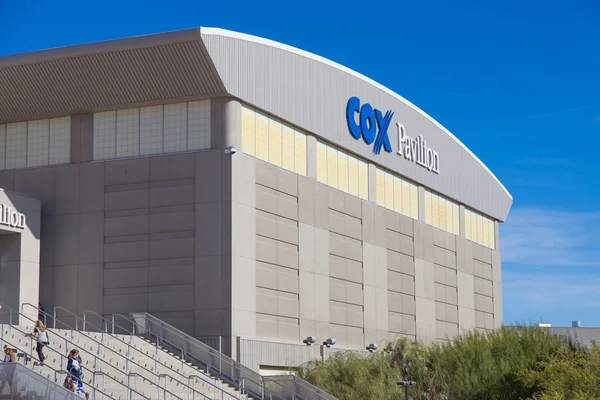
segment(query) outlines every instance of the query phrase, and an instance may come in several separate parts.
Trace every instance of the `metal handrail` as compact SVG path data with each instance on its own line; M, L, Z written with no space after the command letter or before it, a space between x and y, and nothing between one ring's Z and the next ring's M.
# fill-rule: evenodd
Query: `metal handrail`
M55 379L54 382L58 386L70 393L72 393L62 386L58 384L56 378L57 374L69 374L69 372L62 370L57 370L43 363L41 366L49 369L54 372ZM4 323L0 323L0 329L2 329L2 336L1 341L6 343L20 352L27 354L28 352L19 347L15 345L10 341L6 340L3 336L4 328ZM117 400L100 390L92 386L92 388L95 398L95 393L98 392L104 396L105 396L112 400ZM31 369L33 372L33 368L28 368ZM73 394L75 397L77 395Z
M16 327L13 327L17 332L21 333L25 336L30 338L31 343L30 348L32 349L28 352L23 351L26 354L33 352L33 338L29 334L29 333L22 330ZM61 353L57 350L51 347L46 347L47 350L57 354L62 361L63 358L68 360L68 357ZM112 376L106 373L102 372L102 374L109 377L113 381L120 385L125 386L119 380ZM116 370L122 372L118 368L104 360L102 362L108 365L112 368ZM70 343L74 345L75 344L64 337L65 343ZM94 358L94 370L96 367L97 360L95 355ZM99 371L91 371L93 375ZM2 334L3 332L3 322L0 326L2 326ZM131 391L131 389L126 387L127 390ZM87 353L87 350L82 350ZM47 366L44 363L43 366ZM70 372L66 372L70 374Z
M246 391L262 398L278 399L285 400L285 399L266 388L263 377L257 373L209 346L186 334L174 327L147 313L138 313L148 319L154 319L156 324L158 324L164 329L184 340L185 342L197 347L203 351L219 357L219 361L230 365L233 369L246 374L242 381L249 381L260 387L261 393L253 393L245 388ZM217 376L226 381L232 384L241 391L244 390L241 386L242 379L237 379L226 375L219 369L207 364L202 360L189 353L185 353L190 357L196 360L201 364L207 365L207 373L210 375L211 368L218 372ZM113 314L113 317L118 316L126 320L139 328L143 331L145 327L141 326L135 321L121 314ZM295 397L296 393L277 382L273 382L284 389L291 392L291 398ZM154 334L158 340L172 345L166 338Z
M191 391L200 395L204 398L210 400L211 400L210 397L207 396L199 392L192 388L188 385L178 382L180 384L186 388L188 389L188 400L189 398L190 391ZM158 375L159 383L161 378L165 378L165 384L168 383L166 379L169 378L173 379L167 374L160 374ZM194 397L195 399L195 394Z
M157 394L159 398L160 396L160 392L162 388L164 399L166 399L166 397L167 393L174 397L178 399L183 400L182 398L178 396L157 384ZM152 383L152 382L148 380L148 379L137 373L131 373L127 375L129 376L140 377L145 381ZM167 376L169 376L166 374L162 374Z
M114 327L116 326L121 329L133 336L135 335L135 328L131 332L126 328L112 322L106 318L92 311L84 311L83 325L85 330L86 322L86 314L90 314L99 318L106 323L112 323L112 334L106 330L107 334L128 345L131 346L114 334ZM223 392L230 396L232 395L213 383L200 376L195 375L198 379L213 387L219 391ZM155 359L155 362L161 364L161 365L170 369L166 363L158 361L158 354ZM151 358L151 357L133 346L131 347L146 357ZM184 378L188 378L183 374L173 370L174 373ZM184 352L181 348L182 360L182 366L184 363ZM99 329L93 325L89 324L93 327ZM182 382L178 381L178 383L183 384ZM195 391L192 387L191 390ZM158 345L157 347L157 353L158 351ZM189 384L189 379L188 380L188 386Z
M132 362L135 365L154 375L158 378L158 370L154 373L133 360L130 360L130 356L129 351L127 357L124 356L108 346L88 336L87 334L83 333L84 336L92 340L105 348L107 348L114 353L126 358L126 363ZM56 316L57 315L56 311L60 310L64 311L76 319L76 327L79 327L78 322L82 318L62 307L55 307L54 312L54 324L58 321L67 326L70 326L59 320ZM119 338L107 333L108 334L127 345L129 350L134 350L143 356L151 359L151 357L133 346L132 346ZM188 387L184 382L168 374L162 374L167 376L172 380L185 387ZM170 369L174 373L185 379L186 376L170 368L164 363L160 363L161 365ZM22 310L25 305L38 309L32 303L22 303ZM190 387L189 389L201 396L206 397L201 393ZM216 387L213 383L207 382L219 390L223 391L223 389ZM88 324L96 329L100 329L89 322ZM182 365L184 364L183 351L182 352ZM127 363L127 372L129 375L129 367ZM160 380L156 385L160 387ZM158 357L154 360L157 362Z
M126 364L127 372L124 372L118 368L109 363L102 359L102 361L125 376L130 372L129 367L130 362L151 375L156 377L156 374L132 360L120 354L113 349L105 345L90 337L84 333L78 331L78 335L80 332L85 337L99 345L98 346L98 355L100 352L100 347L106 349L120 357L126 358ZM55 307L54 312L54 322L58 321L63 324L72 329L69 325L61 321L56 318L56 310L62 310L75 317L80 318L68 310L62 307ZM34 321L25 315L0 302L2 305L7 307L10 311L10 318L12 322L12 311L31 321ZM22 303L22 308L26 305L36 308L35 306L30 303ZM160 385L156 383L152 383L157 386L160 387ZM94 356L95 363L98 357ZM49 331L53 333L50 329L46 329ZM88 353L88 350L83 349ZM61 336L57 334L58 338ZM161 389L166 390L165 387ZM150 380L147 381L151 382Z

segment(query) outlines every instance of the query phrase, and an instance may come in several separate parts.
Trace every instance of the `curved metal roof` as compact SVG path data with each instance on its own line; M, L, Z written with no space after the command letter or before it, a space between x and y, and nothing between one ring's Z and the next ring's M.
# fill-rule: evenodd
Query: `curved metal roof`
M332 61L308 52L267 39L215 28L200 28L62 48L4 57L0 57L0 123L23 120L180 100L230 95L287 121L366 159L418 182L431 189L502 221L506 218L512 204L512 196L495 176L459 139L419 108L391 90L361 74ZM440 174L435 174L404 159L394 152L374 155L372 148L349 134L345 116L346 103L353 95L379 109L395 111L393 123L402 123L410 136L423 135L430 147L440 154ZM397 142L391 126L389 132L392 143Z

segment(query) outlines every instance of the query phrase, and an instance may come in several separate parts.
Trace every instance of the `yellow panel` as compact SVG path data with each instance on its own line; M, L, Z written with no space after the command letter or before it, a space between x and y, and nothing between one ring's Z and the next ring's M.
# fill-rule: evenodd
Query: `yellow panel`
M242 151L248 154L253 155L255 154L255 113L254 111L244 107L242 110Z
M454 212L454 234L456 235L460 235L460 208L458 204L452 204L452 209Z
M381 170L377 169L376 172L376 202L378 205L385 206L385 173Z
M353 195L358 196L359 194L359 181L358 164L358 160L350 155L348 158L348 176L349 174L348 192Z
M393 209L397 212L401 213L402 211L402 180L399 178L395 177L393 183L393 190L394 202Z
M425 211L424 209L425 218L425 222L428 224L432 224L432 196L430 192L426 190L425 191L424 203Z
M394 209L394 176L388 173L385 173L385 207L389 209Z
M496 247L495 240L495 221L491 220L490 219L489 230L489 247L493 249L497 248Z
M471 229L471 240L476 242L477 240L477 216L475 213L471 212L471 225L470 223Z
M270 119L269 122L269 162L277 166L282 166L282 152L283 148L282 141L282 126L280 122Z
M342 152L338 152L338 185L339 189L345 192L348 192L348 155Z
M369 189L368 168L368 164L359 160L359 195L362 199L369 200Z
M483 242L483 218L481 215L477 215L477 235L476 242L481 243Z
M439 198L439 227L444 230L448 230L447 227L447 200L443 198Z
M403 180L402 181L402 209L401 213L407 216L411 216L410 185L407 181Z
M446 224L448 232L455 233L454 228L454 213L453 202L448 200L447 202L446 209L446 216L447 220Z
M453 222L454 224L453 229L453 233L459 236L460 232L460 215L459 208L458 204L453 204Z
M419 219L419 208L418 193L418 189L417 185L409 184L410 190L410 204L411 214L410 216L415 219Z
M286 169L291 171L295 171L295 156L294 158L295 150L295 134L293 129L289 127L284 125L283 127L282 140L283 153L282 166Z
M432 225L436 227L439 227L439 196L432 194Z
M257 157L263 160L268 161L269 157L269 141L268 118L264 115L256 112L256 157Z
M319 142L317 144L317 177L318 181L327 184L327 156L326 147L323 143Z
M483 218L483 243L486 247L490 247L489 242L489 219L485 218Z
M471 230L472 225L472 215L470 211L469 210L465 210L465 236L468 240L472 240L472 233L471 235L472 229Z
M305 134L296 130L295 135L295 172L306 177L307 173L307 139Z
M335 188L338 188L338 152L335 148L328 146L327 149L327 184Z

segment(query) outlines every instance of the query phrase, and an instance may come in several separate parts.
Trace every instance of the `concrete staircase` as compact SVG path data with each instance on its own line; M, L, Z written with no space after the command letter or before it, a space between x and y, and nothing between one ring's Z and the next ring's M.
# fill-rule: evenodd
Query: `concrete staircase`
M145 399L204 399L217 400L248 399L248 397L219 380L212 378L203 371L166 350L139 337L131 335L112 335L105 333L86 332L64 329L48 329L50 345L43 350L47 358L43 365L37 362L36 341L27 335L34 329L30 326L12 326L5 324L2 326L1 339L10 347L15 347L31 359L26 361L29 367L51 380L61 384L65 377L60 371L66 369L68 352L72 349L78 349L84 365L84 383L91 399L104 397L101 392L116 400Z

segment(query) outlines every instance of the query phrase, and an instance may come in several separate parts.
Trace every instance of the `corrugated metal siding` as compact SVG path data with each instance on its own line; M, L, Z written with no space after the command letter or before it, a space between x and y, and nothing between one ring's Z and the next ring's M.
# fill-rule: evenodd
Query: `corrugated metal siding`
M9 66L0 68L0 121L7 121L54 115L91 111L105 107L190 97L224 92L224 87L207 55L203 43L197 40L181 42L158 46L91 54L27 64Z
M239 339L239 345L240 363L258 372L259 365L283 367L294 367L313 360L313 348L305 345L271 342L246 339Z
M264 44L227 36L203 33L202 38L228 92L251 104L263 109L359 155L491 216L501 220L505 219L512 203L511 199L491 175L461 146L426 117L390 94L355 76L319 61L288 51ZM361 140L354 140L348 132L345 114L347 101L353 95L383 111L393 110L395 114L389 133L394 152L374 155L371 148ZM430 147L440 154L440 174L436 175L396 154L397 145L396 122L402 123L411 138L422 134Z

